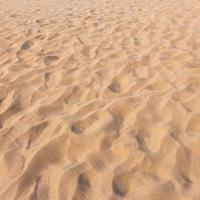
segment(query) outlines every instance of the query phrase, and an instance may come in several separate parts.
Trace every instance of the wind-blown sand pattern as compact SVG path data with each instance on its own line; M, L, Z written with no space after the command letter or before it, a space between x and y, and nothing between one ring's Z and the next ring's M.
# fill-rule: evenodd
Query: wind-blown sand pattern
M200 7L200 1L196 0L45 0L0 0L0 159L0 200L163 200L200 200L200 195Z

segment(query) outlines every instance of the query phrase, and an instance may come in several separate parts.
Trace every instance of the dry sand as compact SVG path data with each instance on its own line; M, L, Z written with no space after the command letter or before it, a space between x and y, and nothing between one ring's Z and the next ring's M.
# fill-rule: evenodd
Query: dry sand
M163 200L200 200L200 0L53 0L0 0L0 200Z

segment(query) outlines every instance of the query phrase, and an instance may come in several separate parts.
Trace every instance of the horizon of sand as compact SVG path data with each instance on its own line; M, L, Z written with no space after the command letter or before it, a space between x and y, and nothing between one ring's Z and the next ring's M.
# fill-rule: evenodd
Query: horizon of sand
M84 0L8 0L0 0L0 159L0 200L189 200L200 200L200 195L200 77L200 2L196 0Z

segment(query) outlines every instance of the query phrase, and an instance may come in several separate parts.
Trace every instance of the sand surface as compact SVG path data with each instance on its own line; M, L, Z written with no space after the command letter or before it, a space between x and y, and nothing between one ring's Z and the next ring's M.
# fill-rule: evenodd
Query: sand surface
M189 200L200 200L200 0L53 0L0 0L0 200Z

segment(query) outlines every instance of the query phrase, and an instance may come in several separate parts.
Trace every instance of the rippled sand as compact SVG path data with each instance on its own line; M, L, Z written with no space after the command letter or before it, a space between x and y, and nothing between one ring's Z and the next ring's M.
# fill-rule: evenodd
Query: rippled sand
M189 200L200 200L200 2L196 0L59 0L0 0L0 163L0 200Z

